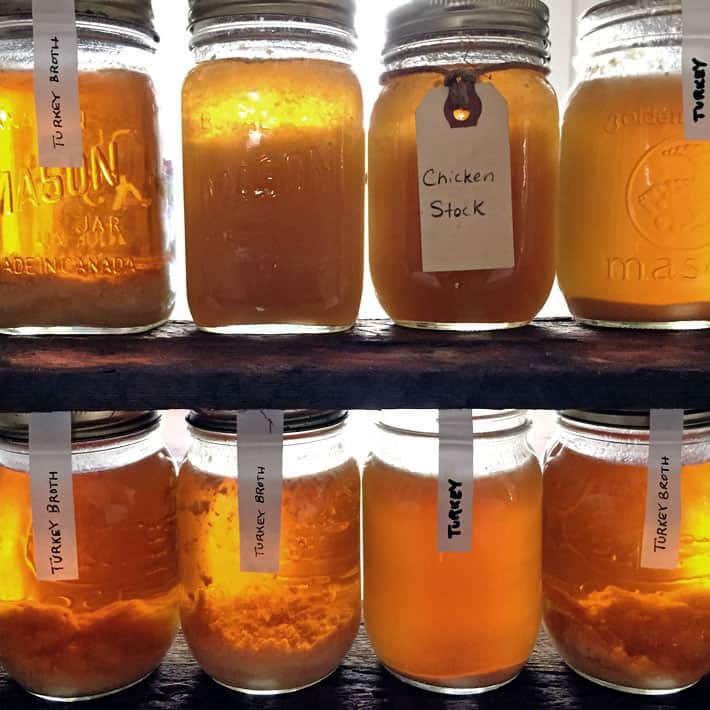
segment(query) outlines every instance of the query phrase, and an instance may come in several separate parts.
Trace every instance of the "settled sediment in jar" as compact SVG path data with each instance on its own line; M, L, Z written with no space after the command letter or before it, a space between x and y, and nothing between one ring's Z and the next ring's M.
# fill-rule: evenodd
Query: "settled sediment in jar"
M175 469L165 451L117 469L75 474L74 483L79 581L64 582L40 582L35 577L29 474L0 467L0 600L0 662L11 676L33 694L58 700L80 699L110 693L141 680L158 666L169 649L177 631L179 598L175 534Z
M165 225L166 180L158 143L157 106L153 84L146 74L126 69L102 69L79 72L84 160L83 168L41 168L38 164L33 75L31 71L7 70L0 73L0 178L0 329L9 332L106 332L139 331L160 324L169 318L174 299L169 274L172 258Z
M335 469L284 480L280 572L276 574L240 573L239 552L238 485L235 479L207 474L186 461L180 473L178 493L179 550L183 588L181 615L186 640L202 668L220 683L236 690L267 694L294 690L317 682L335 670L354 641L360 622L359 530L359 469L352 459Z
M565 661L575 670L597 681L640 693L670 693L695 683L710 670L710 543L710 521L706 513L710 495L710 462L683 466L680 566L674 570L641 569L639 563L645 512L648 470L641 466L592 458L564 447L547 461L544 478L544 623Z

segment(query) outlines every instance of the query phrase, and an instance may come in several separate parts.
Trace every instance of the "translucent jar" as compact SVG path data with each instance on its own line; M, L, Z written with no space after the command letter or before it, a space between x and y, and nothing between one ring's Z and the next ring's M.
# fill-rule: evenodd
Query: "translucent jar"
M621 690L649 695L671 693L694 684L710 670L710 495L710 413L687 415L682 452L682 511L680 565L674 570L643 569L640 560L646 510L649 445L648 414L575 412L562 413L557 439L547 454L544 471L544 509L543 582L545 626L563 658L577 672L595 682Z
M373 110L369 136L369 241L371 274L380 303L391 318L399 325L439 329L494 329L524 325L533 319L547 300L554 278L554 243L559 135L557 99L546 77L548 62L548 7L536 0L441 1L413 0L389 14L382 92ZM425 272L422 253L416 123L416 110L430 90L445 84L447 72L455 70L484 70L478 81L492 84L508 104L513 227L514 268ZM464 228L476 237L476 223ZM481 166L465 165L473 175ZM448 221L455 230L456 219Z
M156 44L150 0L76 0L79 47L79 85L83 147L83 167L39 167L34 88L32 0L20 0L0 4L0 53L4 59L0 71L0 332L27 334L61 333L70 334L139 332L156 326L168 319L174 302L170 276L173 253L166 226L167 173L162 158L158 133L158 109L153 78Z
M160 419L156 413L73 413L72 457L78 579L74 581L39 581L36 573L28 455L28 418L24 415L0 415L0 650L0 662L11 676L29 692L47 699L67 701L107 695L139 682L159 665L173 642L177 629L179 603L175 519L175 466L157 431Z
M279 573L273 574L240 572L240 522L238 512L239 477L235 439L236 412L202 412L189 415L192 444L181 469L178 487L179 554L183 592L181 612L184 635L200 666L220 684L245 693L267 695L294 691L318 682L336 669L354 641L360 622L360 478L358 465L346 448L344 437L345 412L287 411L285 420Z
M680 0L647 0L642 3L629 1L597 4L582 17L577 62L579 80L570 98L564 118L561 157L561 200L558 278L573 315L584 322L602 326L672 329L710 327L710 203L705 199L710 185L710 142L688 142L684 140L681 67L683 24Z
M192 45L197 65L188 75L183 88L183 136L188 299L193 318L200 329L226 333L324 332L351 328L358 314L363 280L364 190L364 134L361 89L351 66L354 46L354 0L273 3L190 0Z
M439 553L437 544L438 428L434 412L390 412L382 417L363 476L364 584L365 623L373 648L381 661L396 677L420 688L451 694L477 693L497 688L516 677L533 649L541 624L541 528L542 484L539 464L526 441L529 424L522 412L475 413L475 422L472 546L470 553Z

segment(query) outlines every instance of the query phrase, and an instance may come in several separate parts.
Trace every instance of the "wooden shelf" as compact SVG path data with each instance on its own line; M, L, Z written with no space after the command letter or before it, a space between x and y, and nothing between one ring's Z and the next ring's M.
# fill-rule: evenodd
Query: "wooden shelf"
M205 710L215 708L231 708L239 710L374 710L381 708L421 710L510 710L523 709L536 710L604 708L608 710L707 710L710 693L710 679L679 695L660 698L639 698L601 688L578 677L566 668L543 635L528 665L514 682L498 691L477 697L446 697L417 690L394 679L378 664L369 646L365 633L361 632L352 650L339 670L325 682L302 692L277 698L250 698L224 690L200 671L182 639L178 640L161 668L150 678L134 688L115 696L83 705L88 710L123 708L133 710ZM0 673L0 707L9 710L45 710L52 705L35 700Z
M0 411L47 411L85 409L293 408L297 407L367 409L392 408L528 408L533 409L592 408L710 408L710 332L668 333L594 330L563 320L547 321L517 330L477 334L440 333L403 329L382 321L362 321L349 333L322 336L228 337L199 333L192 324L172 323L151 333L132 336L88 337L4 337L0 339Z

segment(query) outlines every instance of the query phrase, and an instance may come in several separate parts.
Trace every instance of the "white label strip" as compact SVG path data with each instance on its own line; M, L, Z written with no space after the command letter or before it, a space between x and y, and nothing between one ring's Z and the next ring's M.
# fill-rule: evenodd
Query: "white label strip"
M30 488L33 525L35 566L37 578L42 581L68 581L77 580L79 576L77 549L72 468L71 437L71 413L31 414L30 425Z
M75 7L75 0L33 0L34 64L34 83L39 159L40 167L81 167L83 163L80 104L78 80L78 46Z
M280 565L280 551L283 473L283 435L284 415L283 411L264 410L238 412L238 498L240 541L240 568L241 572L278 573Z
M691 141L698 140L705 141L710 140L710 3L706 0L683 0L683 44L682 63L685 139Z
M440 410L439 415L439 462L438 485L437 542L439 553L461 553L470 552L472 545L474 462L472 423L472 410Z
M641 567L651 569L677 569L679 562L680 535L682 514L681 499L682 442L684 415L683 410L653 410L651 414L646 512L641 557Z

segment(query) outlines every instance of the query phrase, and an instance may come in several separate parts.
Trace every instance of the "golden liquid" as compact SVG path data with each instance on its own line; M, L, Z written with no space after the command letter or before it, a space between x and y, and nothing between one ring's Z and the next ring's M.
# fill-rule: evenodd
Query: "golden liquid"
M74 487L79 580L70 582L39 582L35 576L29 475L0 467L0 663L17 682L34 693L55 698L80 698L106 693L138 681L157 667L171 645L177 631L179 599L175 531L175 469L165 451L124 467L74 475Z
M197 326L214 329L253 324L292 324L338 328L351 326L357 316L362 291L364 211L364 136L361 93L357 80L347 65L319 60L246 61L231 59L201 63L188 75L183 92L183 123L188 299Z
M647 468L593 459L564 448L546 466L544 478L544 619L548 630L565 661L580 672L609 683L636 689L674 690L696 682L710 670L710 469L710 463L683 466L680 567L673 571L641 569L639 565L646 505Z
M173 301L169 278L169 260L163 210L165 194L157 137L157 109L153 86L147 76L122 69L79 73L83 131L84 168L38 168L36 127L32 71L0 71L0 328L51 327L102 329L140 329L163 322L169 316Z
M431 685L452 688L481 688L501 683L514 677L530 655L539 631L541 611L541 510L542 486L539 466L535 460L516 470L474 481L473 546L471 553L442 554L437 551L437 478L397 469L372 456L366 465L363 480L364 542L364 600L366 628L375 651L385 665L401 675Z
M559 134L557 101L554 93L541 74L531 70L512 70L493 73L487 78L501 93L509 104L515 263L514 269L427 273L422 272L422 263L415 111L425 96L433 87L443 86L444 76L428 73L404 75L388 81L374 109L369 135L369 155L370 263L374 285L383 308L394 321L404 323L455 324L500 324L529 322L545 303L554 279L554 244Z
M336 668L351 646L360 624L359 495L360 478L357 464L353 461L320 474L284 480L280 572L276 574L241 573L239 559L240 542L236 480L202 473L186 461L181 470L178 487L179 552L183 590L181 613L185 638L202 668L217 681L233 688L260 691L274 691L298 688L320 680Z
M573 314L584 319L625 323L643 322L710 321L710 143L683 141L682 86L680 76L657 75L592 80L582 83L573 94L564 121L561 161L561 206L558 277Z

